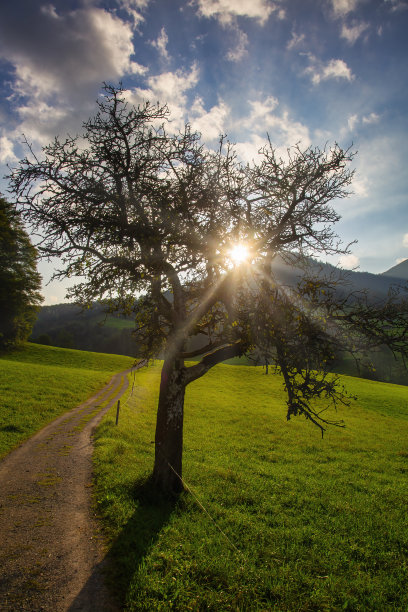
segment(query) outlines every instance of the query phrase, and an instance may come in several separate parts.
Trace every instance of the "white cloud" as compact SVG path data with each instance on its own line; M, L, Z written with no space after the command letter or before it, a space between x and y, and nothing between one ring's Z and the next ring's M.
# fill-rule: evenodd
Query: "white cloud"
M378 123L380 118L379 115L373 112L368 115L363 117L362 120L363 124L371 124Z
M360 263L359 259L356 255L352 254L346 254L339 257L339 265L341 268L348 269L354 269L358 267L359 267Z
M0 136L0 163L3 163L17 161L17 157L14 153L13 146L13 142L6 136Z
M253 160L257 160L260 156L259 151L265 144L265 137L255 134L251 134L249 140L238 142L236 144L236 150L239 157L244 163L248 162L249 163Z
M222 24L227 24L232 22L235 17L242 16L255 19L264 24L268 19L272 12L278 11L278 17L282 19L281 10L276 3L269 0L193 0L193 3L197 5L199 15L205 17L216 17Z
M81 96L81 89L87 85L98 83L105 79L114 79L125 74L143 73L146 69L130 59L134 52L132 40L133 33L129 24L103 9L87 7L59 14L54 11L37 11L32 7L30 16L35 23L28 33L25 29L21 33L17 30L18 24L11 18L2 20L0 27L0 56L13 64L15 68L18 94L39 97L55 94L76 92Z
M134 61L133 31L130 23L124 21L114 14L85 2L76 10L66 10L61 3L56 7L26 0L16 0L12 3L0 4L0 57L14 67L14 78L11 82L12 92L9 100L13 107L14 118L19 119L7 133L7 140L16 144L21 140L21 134L25 133L36 151L56 135L70 133L74 135L81 129L82 121L94 111L96 98L103 80L114 81L126 74L143 74L147 69ZM3 150L10 156L10 149L3 140ZM25 15L24 23L20 17L21 13ZM135 7L138 2L131 2Z
M407 261L407 258L398 258L395 260L397 265L398 264L399 264L405 261Z
M350 82L355 78L350 69L344 61L340 59L332 59L326 64L321 63L312 55L308 54L309 60L311 61L311 65L305 70L305 74L310 75L312 82L316 85L323 81L333 79L337 80L344 79Z
M160 34L157 40L151 42L151 45L157 49L160 55L164 60L168 61L169 59L169 55L167 49L168 37L166 31L164 27L161 28Z
M265 145L266 141L266 133L268 133L272 143L276 150L278 155L284 158L287 158L287 149L298 143L304 148L312 144L308 127L301 123L292 119L287 110L279 113L275 112L278 106L278 100L271 96L263 100L250 101L251 111L248 118L240 122L241 127L248 130L249 135L248 139L237 143L237 150L241 158L245 161L250 161L259 157L258 152L261 147Z
M357 114L350 115L347 120L348 130L343 128L342 133L344 136L348 131L352 132L360 122L364 125L371 125L379 122L380 116L373 112L368 115L366 115L360 118Z
M364 198L368 197L369 193L369 182L367 177L360 174L356 174L353 178L352 184L351 185L351 189L355 196L359 198Z
M276 97L270 96L263 100L249 101L251 111L248 118L243 121L243 126L253 130L265 129L274 123L275 117L272 113L277 107L279 103Z
M291 38L287 44L287 50L290 50L296 47L298 47L302 45L305 40L305 36L306 35L302 34L299 35L294 32L292 32L292 34Z
M359 121L357 114L356 114L349 116L347 123L348 123L348 127L350 131L353 131L355 127Z
M175 128L178 129L183 127L186 117L187 92L193 88L198 82L199 72L197 65L195 63L189 71L178 70L174 72L164 72L158 75L150 76L147 80L147 88L135 88L128 91L126 95L129 102L136 105L143 101L166 103L170 112L170 117Z
M202 98L196 98L191 109L191 116L190 118L192 129L201 132L204 141L218 139L220 135L224 134L226 130L225 127L230 110L228 106L221 100L218 104L214 106L207 112L204 107Z
M229 51L226 58L230 61L238 62L248 53L247 49L248 41L248 37L245 32L237 27L235 28L237 39L235 48Z
M355 11L356 8L360 0L331 0L332 8L335 18L344 17L351 12Z
M404 234L402 242L403 246L408 248L408 233Z
M141 13L142 10L146 8L150 0L118 0L119 5L131 18L133 22L134 27L138 26L142 22L144 21L143 15Z
M342 24L341 33L341 37L347 40L350 44L354 44L357 40L369 27L367 23L363 22L359 23L355 22L350 26L344 23Z

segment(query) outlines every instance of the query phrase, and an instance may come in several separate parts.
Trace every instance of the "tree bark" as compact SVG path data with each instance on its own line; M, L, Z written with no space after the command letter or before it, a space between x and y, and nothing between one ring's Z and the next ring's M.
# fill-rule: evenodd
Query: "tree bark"
M155 461L153 475L155 483L162 492L168 495L178 495L183 489L182 480L183 420L185 388L185 383L183 379L184 364L176 359L169 359L164 362L161 375L160 392L158 406L155 441Z

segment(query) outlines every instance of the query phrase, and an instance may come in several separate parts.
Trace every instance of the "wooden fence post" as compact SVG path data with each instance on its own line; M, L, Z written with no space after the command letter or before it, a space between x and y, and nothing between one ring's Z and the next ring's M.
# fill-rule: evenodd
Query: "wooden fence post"
M117 404L116 421L116 425L118 425L119 416L120 406L120 400L118 400Z

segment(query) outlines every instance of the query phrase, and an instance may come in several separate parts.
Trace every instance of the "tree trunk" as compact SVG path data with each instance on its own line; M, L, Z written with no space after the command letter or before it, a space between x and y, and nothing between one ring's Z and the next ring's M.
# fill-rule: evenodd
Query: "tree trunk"
M183 424L185 385L183 378L183 364L178 360L165 360L161 374L160 393L159 397L155 441L155 460L153 477L156 484L166 495L178 495L183 489L183 485L181 480L182 470Z

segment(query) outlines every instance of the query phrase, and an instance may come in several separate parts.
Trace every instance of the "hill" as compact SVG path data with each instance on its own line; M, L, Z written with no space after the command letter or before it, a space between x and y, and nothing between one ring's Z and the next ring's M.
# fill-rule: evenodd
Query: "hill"
M107 315L102 304L94 304L92 308L85 310L74 304L67 303L41 307L30 340L62 347L89 351L136 356L137 348L130 331L134 328L134 323L131 317Z
M132 358L116 355L110 355L58 348L27 343L17 350L10 353L0 354L1 377L0 382L0 457L54 418L79 404L109 381L112 375L131 366L135 362Z
M405 278L391 275L387 273L377 274L352 270L342 270L341 274L343 278L347 283L347 290L352 291L366 291L372 300L385 299L387 296L391 287L397 285L401 285L401 280ZM273 264L274 271L280 281L289 285L295 283L300 274L300 270L293 266L287 264L279 258L276 258ZM325 263L310 259L310 268L313 273L325 277L338 276L340 270L329 263ZM407 262L407 280L408 278L408 260L391 269L392 271Z
M391 277L395 279L399 279L408 280L408 258L383 273L382 272L382 276Z

